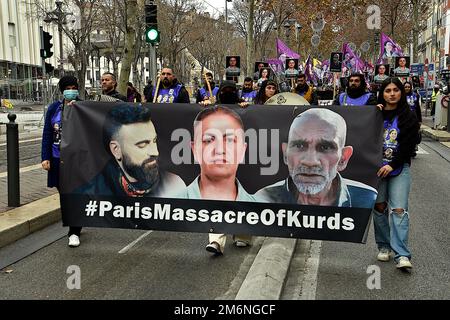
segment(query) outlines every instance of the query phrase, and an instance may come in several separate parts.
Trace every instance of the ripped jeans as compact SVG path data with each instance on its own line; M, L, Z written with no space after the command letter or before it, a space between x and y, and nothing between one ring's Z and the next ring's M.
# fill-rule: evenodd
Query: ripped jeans
M373 215L375 238L378 248L392 249L395 253L394 260L397 261L400 256L411 258L411 254L408 245L409 222L408 203L411 181L410 169L408 164L404 164L402 172L397 176L382 179L378 189L378 195L376 200L376 204L388 203L383 213L378 211L377 212L376 207L373 210ZM402 209L402 212L395 212L395 209Z

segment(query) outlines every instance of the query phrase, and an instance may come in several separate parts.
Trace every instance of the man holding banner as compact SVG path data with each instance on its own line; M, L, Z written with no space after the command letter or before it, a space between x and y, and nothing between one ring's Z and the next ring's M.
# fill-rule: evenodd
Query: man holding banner
M201 168L200 174L179 197L190 199L201 199L256 202L255 198L247 192L236 178L238 166L243 161L247 147L245 142L243 122L237 113L228 108L220 106L214 106L200 111L194 121L194 140L191 144L192 151ZM210 233L209 240L206 250L215 254L223 254L227 235ZM236 246L243 247L250 245L251 237L243 235L233 236Z
M282 144L285 162L288 166L289 174L288 178L257 191L256 196L264 199L269 202L282 203L292 203L309 205L347 207L372 208L374 204L377 194L375 189L365 184L352 180L343 178L339 173L345 169L353 153L353 146L345 146L347 126L343 117L331 110L319 108L313 108L302 113L295 118L290 128L288 142Z

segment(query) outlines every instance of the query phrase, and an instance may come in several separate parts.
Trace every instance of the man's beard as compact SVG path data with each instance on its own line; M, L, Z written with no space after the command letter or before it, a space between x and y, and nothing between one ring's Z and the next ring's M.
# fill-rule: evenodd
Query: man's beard
M163 85L163 87L167 88L171 86L172 85L172 81L167 78L165 78L161 81Z
M250 87L250 88L243 87L242 92L246 93L251 92L254 90Z
M291 171L291 176L292 180L300 193L310 195L315 195L321 192L326 186L330 180L330 175L321 168L319 167L312 167L300 166ZM308 182L306 183L302 181L300 177L297 176L300 174L312 174L321 176L324 178L318 182Z
M349 86L347 90L347 93L350 98L357 98L361 96L365 93L365 88L362 84L356 88L353 88Z
M132 163L130 159L127 155L123 154L123 158L122 161L124 170L132 177L137 180L136 184L137 184L144 189L150 188L159 181L159 174L158 157L151 157L143 162L142 164L138 165ZM147 164L154 161L156 160L155 164L151 166Z
M302 92L306 91L308 86L307 86L306 82L305 84L298 84L296 88L297 93L298 92Z

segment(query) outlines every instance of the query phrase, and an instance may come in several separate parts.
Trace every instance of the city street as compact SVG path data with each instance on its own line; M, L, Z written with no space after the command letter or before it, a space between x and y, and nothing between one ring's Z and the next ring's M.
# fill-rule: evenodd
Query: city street
M82 244L79 248L67 248L66 229L58 223L0 249L0 297L7 299L178 299L186 300L234 299L250 268L264 240L257 236L251 248L235 248L229 235L224 256L214 257L203 249L207 242L207 234L92 228L84 228L81 238ZM413 268L411 273L404 273L396 269L393 261L383 263L376 260L377 249L375 245L372 225L366 244L299 240L294 255L281 299L293 300L300 299L449 299L450 267L449 254L450 240L448 236L447 194L450 189L450 149L435 141L424 138L417 157L413 159L412 168L413 183L410 199L410 215L411 223L410 244L413 256ZM28 136L26 140L36 140L21 143L21 167L39 163L39 139ZM366 285L367 279L373 272L366 273L370 265L380 266L381 288L369 290ZM66 270L71 266L79 266L81 274L81 289L69 290L66 284L71 273ZM36 174L43 169L35 169L28 172ZM1 168L6 168L2 157Z

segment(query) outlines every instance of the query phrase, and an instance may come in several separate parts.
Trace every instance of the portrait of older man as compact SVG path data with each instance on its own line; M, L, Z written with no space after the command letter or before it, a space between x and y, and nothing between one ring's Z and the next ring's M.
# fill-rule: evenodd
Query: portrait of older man
M353 147L345 144L347 127L345 120L341 115L330 110L322 108L313 108L302 113L293 120L289 131L288 142L282 144L284 158L289 170L289 176L284 180L263 188L254 195L269 202L282 203L292 203L306 205L312 205L346 207L373 208L377 193L375 189L365 184L352 180L343 178L339 172L345 170L353 152Z

